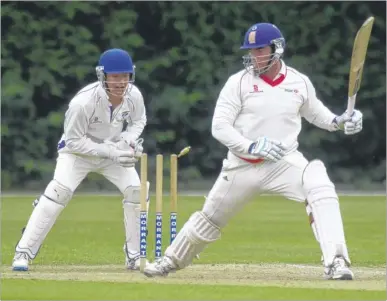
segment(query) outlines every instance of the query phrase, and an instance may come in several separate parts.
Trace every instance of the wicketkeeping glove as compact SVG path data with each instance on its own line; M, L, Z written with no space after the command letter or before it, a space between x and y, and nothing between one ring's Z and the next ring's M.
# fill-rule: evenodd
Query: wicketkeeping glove
M121 139L119 142L115 143L118 149L126 150L127 149L132 149L134 153L134 157L139 158L140 158L143 152L143 146L142 146L144 139L142 138L140 138L134 141L126 141L125 139Z
M117 148L117 146L113 144L108 144L109 148L108 158L122 166L127 167L133 167L138 160L139 159L134 156L134 150L131 148L125 149L121 149Z
M143 147L142 145L144 141L143 137L138 139L134 141L132 141L128 144L134 149L134 155L136 158L140 158L143 152Z
M285 147L281 142L271 139L269 139L265 137L259 137L256 142L252 143L249 148L248 153L255 156L270 160L276 162L280 160L285 154Z

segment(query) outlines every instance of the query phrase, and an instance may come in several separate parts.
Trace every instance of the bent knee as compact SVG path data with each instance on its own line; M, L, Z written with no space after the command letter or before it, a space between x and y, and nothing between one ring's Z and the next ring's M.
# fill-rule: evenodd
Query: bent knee
M213 224L220 228L222 228L227 225L230 219L235 215L235 209L227 206L219 206L215 201L214 203L213 199L207 198L205 203L201 211L206 218Z
M68 204L71 199L73 195L73 192L67 187L55 180L52 180L47 186L43 194L47 199L59 204L65 206Z
M212 242L220 238L221 235L220 228L216 225L201 211L196 211L198 212L193 213L189 219L188 222L187 232L187 236L191 242L191 243L196 244L203 242L208 243Z
M333 184L328 175L325 166L322 161L318 160L313 160L305 167L303 175L303 186L308 203L312 204L318 202L326 200L338 199L334 184Z
M123 195L124 198L123 203L127 203L140 204L141 192L141 186L129 186L124 190ZM150 184L151 183L147 182L146 199L148 202L149 200L149 190Z

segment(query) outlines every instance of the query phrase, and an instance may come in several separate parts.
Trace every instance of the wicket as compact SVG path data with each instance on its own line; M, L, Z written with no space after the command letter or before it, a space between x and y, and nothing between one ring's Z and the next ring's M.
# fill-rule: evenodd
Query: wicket
M140 270L143 272L146 263L147 253L147 226L148 222L147 197L147 173L148 157L146 153L143 153L141 157L141 172L140 176L141 180L140 203ZM163 155L159 153L156 157L156 214L155 237L155 259L162 257L162 227L163 219L162 221L163 201ZM171 244L177 234L177 182L178 158L185 155L190 151L190 147L186 147L177 155L171 153L170 160L170 232L169 230Z

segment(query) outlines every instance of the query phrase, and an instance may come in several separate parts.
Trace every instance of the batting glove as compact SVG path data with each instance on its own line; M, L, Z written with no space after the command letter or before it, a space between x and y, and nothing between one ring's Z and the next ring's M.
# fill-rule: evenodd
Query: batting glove
M362 125L363 117L362 113L358 110L354 110L354 111L351 116L346 112L344 112L341 116L337 116L334 120L333 123L335 128L339 130L343 130L346 135L352 135L358 133L362 130Z
M285 154L285 149L284 145L280 142L272 139L269 139L265 137L259 137L256 142L252 143L249 148L248 153L252 155L270 160L276 162L280 160Z

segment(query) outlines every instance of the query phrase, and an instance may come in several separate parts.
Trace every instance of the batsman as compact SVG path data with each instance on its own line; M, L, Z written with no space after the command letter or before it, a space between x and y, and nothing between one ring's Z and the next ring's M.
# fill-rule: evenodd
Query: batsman
M64 132L58 144L58 154L54 176L40 197L33 202L34 208L21 238L17 244L12 266L15 271L27 271L31 260L35 258L44 240L62 211L68 204L77 188L89 172L96 172L102 175L116 186L123 195L124 224L126 240L124 246L127 269L139 269L140 262L139 243L140 180L134 166L142 152L142 139L138 139L146 126L146 114L143 97L139 89L134 85L135 71L131 56L125 50L113 48L106 51L101 55L96 70L98 81L90 84L79 91L71 101L65 115Z
M307 211L313 223L313 230L322 252L325 278L332 279L349 280L353 279L338 198L334 185L330 179L323 162L319 160L308 161L298 149L298 136L301 130L302 117L319 128L332 132L340 130L347 135L352 135L362 131L362 113L355 109L351 115L346 112L338 116L333 113L317 98L315 89L309 78L295 69L286 65L282 58L285 50L285 40L281 32L275 25L268 23L259 23L251 26L245 34L243 44L241 48L249 52L243 57L244 69L230 76L221 91L216 104L212 124L212 136L229 149L217 180L208 195L201 211L195 212L184 225L162 258L146 266L144 272L148 277L165 276L170 272L182 269L188 266L196 255L203 251L208 244L217 241L221 236L221 231L243 206L255 196L264 193L275 193L302 204L307 202Z

